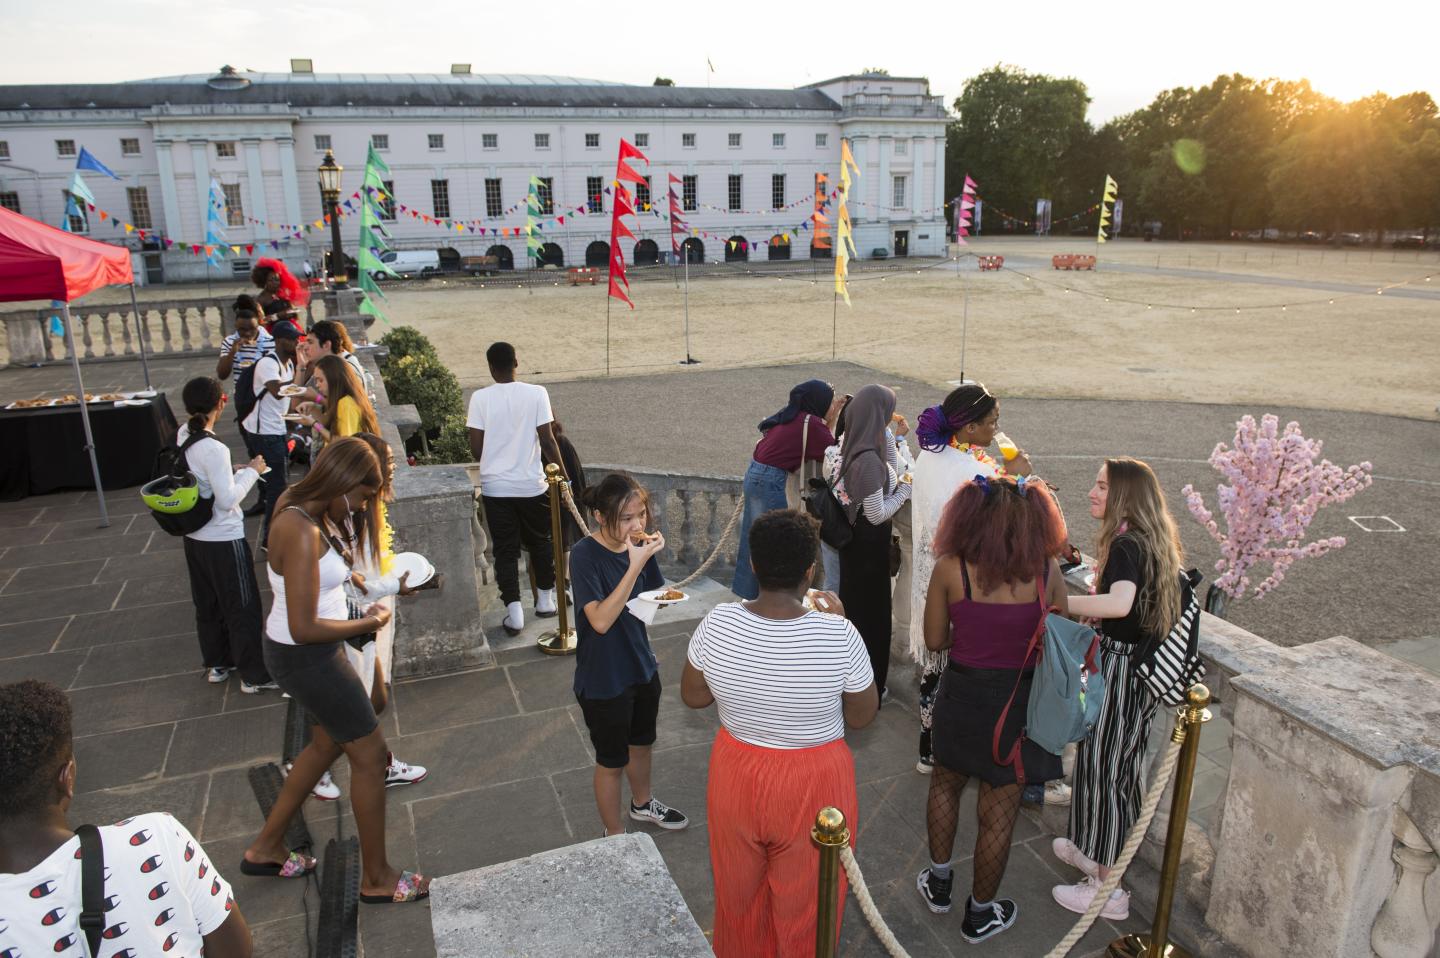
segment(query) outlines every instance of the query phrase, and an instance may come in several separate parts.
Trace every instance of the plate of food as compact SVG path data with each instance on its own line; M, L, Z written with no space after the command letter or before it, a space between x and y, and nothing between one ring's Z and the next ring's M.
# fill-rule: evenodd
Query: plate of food
M426 582L434 576L436 571L432 564L423 555L413 552L404 552L393 556L391 568L389 574L398 579L408 573L407 587L413 588Z
M280 387L278 391L279 396L284 397L290 397L304 394L306 391L305 387L297 384L289 384Z
M117 392L108 392L95 395L87 394L87 402L95 403L106 402L118 402L129 398L125 395Z
M52 404L52 400L48 398L38 397L36 398L20 400L12 402L5 407L8 410L26 409L43 408L48 407Z
M672 588L667 587L641 593L636 597L642 600L664 605L674 604L688 600L689 596L685 593Z

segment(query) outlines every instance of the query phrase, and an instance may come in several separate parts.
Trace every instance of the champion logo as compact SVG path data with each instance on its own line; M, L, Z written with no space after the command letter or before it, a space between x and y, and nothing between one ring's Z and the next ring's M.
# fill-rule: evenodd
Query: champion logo
M197 872L197 877L202 879L209 869L209 866L207 861L202 860Z
M67 950L75 945L78 940L76 935L69 934L56 940L53 948L54 952L59 953Z
M225 911L229 912L233 910L235 904L233 895L227 895L225 906Z
M162 881L155 886L149 891L148 896L150 900L157 900L165 896L169 890L168 884Z
M163 952L168 952L172 950L178 942L180 937L178 933L171 933L166 939L162 947Z
M43 916L42 921L42 926L51 926L63 919L66 913L63 908L55 908Z
M56 882L49 880L40 883L30 889L29 896L33 899L37 899L45 897L55 892L56 888Z
M115 823L115 827L122 827L130 823L135 819L132 817L121 820Z
M131 835L129 841L130 845L135 846L141 845L149 841L153 837L153 833L147 829L142 829Z
M140 865L140 870L144 873L148 873L153 871L162 866L162 860L160 855L153 855Z
M130 948L126 948L116 953L111 958L139 958L139 953Z
M193 843L187 842L184 852L184 860L187 862L191 861L194 855L195 851Z
M157 915L153 923L158 927L166 923L174 917L175 913L174 908L167 908Z
M8 948L1 952L0 953L0 958L22 958L21 954L17 948Z
M221 887L217 876L212 880L211 893L212 896L216 896L220 893Z
M128 929L128 925L122 921L106 929L103 933L103 937L108 940L112 940L120 937L127 933Z
M110 895L105 898L103 902L103 910L107 912L119 906L121 899L116 895Z

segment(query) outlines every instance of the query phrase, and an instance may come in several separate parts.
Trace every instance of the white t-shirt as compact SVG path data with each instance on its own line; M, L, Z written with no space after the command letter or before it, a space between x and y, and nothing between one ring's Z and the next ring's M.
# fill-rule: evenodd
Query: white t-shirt
M476 391L470 398L467 427L483 430L485 434L480 470L482 492L485 496L511 498L530 498L547 492L540 447L536 429L554 420L548 394L543 386L521 382L499 383Z
M201 497L214 497L213 517L198 531L188 534L188 538L199 541L216 542L244 539L243 514L240 504L259 478L258 474L247 465L237 472L233 469L229 448L216 438L206 438L199 441L185 452L188 468L197 477ZM177 432L176 445L183 445L190 436L188 425L182 425Z
M202 937L217 930L235 906L230 887L211 864L202 847L180 822L167 813L146 813L100 829L105 865L106 927L97 958L170 955L199 956L203 946ZM87 958L87 944L78 922L82 908L82 868L79 837L74 835L32 870L21 874L0 874L0 899L5 914L0 919L0 956Z
M232 363L232 375L237 374L254 363L267 352L274 351L274 338L263 326L257 329L257 337L255 341L241 346L234 355ZM231 347L240 337L239 332L232 332L221 341L220 357L228 355Z
M844 726L841 692L862 692L875 681L863 639L853 624L844 617L813 611L793 620L773 620L757 616L737 602L720 604L705 616L693 635L687 652L690 664L704 673L706 683L715 697L722 726L735 738L756 746L780 749L809 748L843 738Z
M289 410L290 398L271 396L265 388L266 382L279 381L282 387L291 383L294 377L294 361L281 362L277 355L268 355L258 360L253 375L254 394L257 398L255 406L241 424L249 432L260 435L285 435L286 424L282 417Z

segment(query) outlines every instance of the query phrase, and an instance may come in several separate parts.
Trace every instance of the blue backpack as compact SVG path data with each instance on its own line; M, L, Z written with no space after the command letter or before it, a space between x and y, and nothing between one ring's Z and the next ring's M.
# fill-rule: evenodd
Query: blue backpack
M1044 606L1042 583L1040 604L1044 613L1026 650L1025 663L1038 651L1028 703L1026 725L1005 756L1001 754L1002 731L1023 677L1023 669L994 729L992 751L996 764L1014 766L1017 783L1025 784L1021 745L1027 738L1046 751L1059 756L1068 743L1082 741L1090 735L1099 716L1106 692L1104 676L1099 667L1099 637L1095 631L1060 614L1057 608Z

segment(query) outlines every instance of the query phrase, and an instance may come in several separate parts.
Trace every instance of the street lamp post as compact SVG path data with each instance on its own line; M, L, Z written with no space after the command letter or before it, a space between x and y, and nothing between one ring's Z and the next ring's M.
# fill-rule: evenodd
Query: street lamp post
M336 162L332 150L327 150L324 158L318 169L319 185L326 212L330 220L332 248L330 257L331 263L332 289L346 289L348 276L343 253L338 205L340 195L343 167Z

